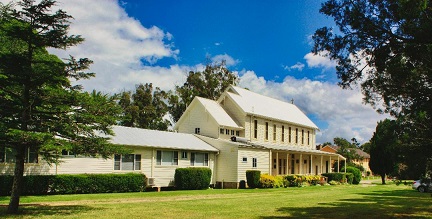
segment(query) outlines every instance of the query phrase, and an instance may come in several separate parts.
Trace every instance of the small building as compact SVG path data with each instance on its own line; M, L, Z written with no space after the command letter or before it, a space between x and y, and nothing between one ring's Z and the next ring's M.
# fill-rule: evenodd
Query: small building
M363 174L369 171L372 175L372 172L369 166L370 156L369 154L361 150L361 149L356 148L354 149L359 158L360 159L353 159L352 161L353 163L363 167L364 168L364 172ZM329 145L319 148L322 151L333 153L337 153L337 152L340 147L338 146Z

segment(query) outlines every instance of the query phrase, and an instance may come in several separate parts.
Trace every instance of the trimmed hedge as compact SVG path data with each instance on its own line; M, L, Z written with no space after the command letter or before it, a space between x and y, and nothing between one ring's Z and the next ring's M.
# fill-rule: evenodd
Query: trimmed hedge
M361 172L358 168L354 167L347 166L349 167L346 168L346 172L348 173L352 173L353 175L352 185L353 184L359 184L361 180L362 177Z
M187 168L177 168L175 171L174 181L176 189L185 190L193 190L208 189L210 185L212 172L210 168L200 168L191 167Z
M260 177L260 184L261 188L277 188L284 187L284 180L282 176L274 176L267 174L262 174Z
M260 181L261 171L257 170L247 170L246 173L247 184L249 188L259 188L260 186Z
M346 181L346 177L345 173L340 173L337 172L333 173L323 173L322 175L328 178L328 182L333 181L341 182L345 182Z
M24 176L23 181L23 186L22 195L36 195L59 194L76 194L99 193L134 192L144 191L147 182L145 174L128 173L126 174L91 174L61 175L32 175ZM1 187L0 188L0 196L10 195L13 181L13 176L0 176Z

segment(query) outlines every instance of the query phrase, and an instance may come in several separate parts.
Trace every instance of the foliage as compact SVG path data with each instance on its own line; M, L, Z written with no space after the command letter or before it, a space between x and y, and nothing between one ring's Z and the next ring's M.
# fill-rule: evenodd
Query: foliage
M396 121L387 119L386 120L378 122L376 129L371 139L371 150L369 166L374 173L380 175L382 179L382 183L385 184L385 178L386 174L390 174L395 172L395 168L398 162L399 142L396 130L397 130L397 125Z
M397 118L403 126L403 134L407 136L400 152L404 157L404 164L413 171L425 173L427 167L432 170L432 165L424 165L432 161L432 103L430 99L432 92L432 34L430 30L432 26L432 1L428 0L415 1L371 0L329 0L322 5L320 12L333 18L338 28L337 32L326 26L317 30L313 37L315 44L312 52L326 55L331 59L337 61L336 71L340 80L339 84L344 88L348 88L359 83L366 103L378 108L378 112L385 112Z
M168 112L168 105L166 104L168 95L165 91L163 91L157 86L154 90L152 84L145 83L147 84L140 84L136 86L135 93L123 91L120 95L120 99L118 103L122 110L120 122L121 125L131 127L136 127L148 129L159 130L167 130L170 123L168 120L164 119L164 117Z
M261 188L277 188L284 187L283 178L282 176L274 176L267 174L262 174L260 177L260 182Z
M328 181L328 182L335 181L342 183L346 182L347 181L346 174L344 173L335 172L333 173L324 173L321 175L327 177Z
M191 103L195 96L197 96L214 100L217 100L229 85L238 83L238 76L227 69L226 62L222 61L221 63L206 64L204 71L190 71L185 83L181 86L176 86L175 91L169 95L169 111L174 122L177 122L190 103Z
M334 138L334 144L338 146L339 146L337 153L343 156L347 159L346 162L349 163L353 163L351 162L355 159L361 159L361 157L357 154L356 149L358 148L358 144L355 138L352 139L352 142L350 142L343 138L338 137Z
M354 178L351 181L351 183L350 182L349 178L348 181L349 185L350 184L352 183L353 184L358 185L360 182L362 177L361 175L361 171L358 169L354 167L347 167L346 170L347 173L351 173L352 174Z
M286 175L284 178L286 187L299 187L303 186L307 184L312 185L316 185L320 183L321 179L322 178L318 175Z
M210 185L212 172L211 174L211 168L193 168L189 167L191 168L177 168L175 171L174 180L175 186L177 189L184 190L191 190L208 189Z
M247 170L246 173L247 184L249 188L259 188L260 186L260 181L261 171L257 170Z
M50 9L56 4L54 0L44 0L37 4L32 0L23 0L18 2L19 10L13 9L11 5L0 5L0 145L16 149L15 175L12 188L11 201L7 211L14 214L18 211L20 191L23 183L24 159L25 150L30 147L36 150L49 162L57 162L58 155L61 149L68 148L83 155L94 156L98 155L105 158L120 150L116 147L110 145L107 138L101 137L98 133L112 134L110 126L116 123L116 116L119 112L113 99L98 92L82 92L81 85L72 85L71 80L77 81L93 77L94 73L83 72L88 68L92 61L86 58L77 59L70 57L64 62L56 56L49 54L47 48L65 49L78 44L84 40L80 36L68 35L69 20L73 18L61 10L54 12Z
M23 188L22 195L41 195L64 194L86 194L90 193L135 192L144 191L146 184L146 176L142 174L129 173L125 174L87 174L65 175L28 175L23 177ZM1 181L7 186L0 189L0 195L4 196L12 194L10 190L12 183L12 176L6 176L0 176Z

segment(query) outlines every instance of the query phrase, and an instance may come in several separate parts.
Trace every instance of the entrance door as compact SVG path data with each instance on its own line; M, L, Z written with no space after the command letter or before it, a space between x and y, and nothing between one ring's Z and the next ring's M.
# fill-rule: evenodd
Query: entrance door
M287 174L286 173L287 168L286 163L286 159L279 159L279 175Z

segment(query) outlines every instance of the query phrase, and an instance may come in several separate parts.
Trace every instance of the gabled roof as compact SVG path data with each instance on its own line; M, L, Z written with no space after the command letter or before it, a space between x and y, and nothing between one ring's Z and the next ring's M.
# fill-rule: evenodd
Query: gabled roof
M201 103L209 114L214 118L219 125L220 126L241 128L243 128L237 125L237 124L217 102L209 99L199 97L195 97L195 99Z
M239 129L243 129L241 126L237 125L237 124L227 113L219 104L218 102L208 99L196 96L177 122L174 127L174 130L177 130L180 123L182 123L188 111L192 109L194 105L199 104L204 107L205 111L212 117L219 126L228 127Z
M149 147L171 149L189 150L202 151L208 151L217 152L218 150L195 136L191 134L152 130L120 126L113 126L112 130L115 134L115 136L108 136L111 138L110 142L114 144L143 147Z
M232 99L246 114L255 115L263 117L282 121L300 125L309 127L315 129L319 129L297 106L293 104L278 100L273 98L258 94L248 90L238 87L234 86L230 86L225 93L228 97ZM220 98L219 101L223 101ZM223 98L224 96L220 97Z

